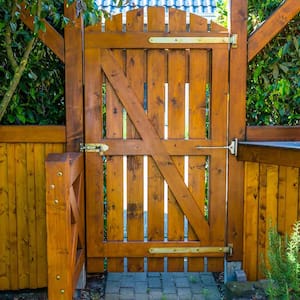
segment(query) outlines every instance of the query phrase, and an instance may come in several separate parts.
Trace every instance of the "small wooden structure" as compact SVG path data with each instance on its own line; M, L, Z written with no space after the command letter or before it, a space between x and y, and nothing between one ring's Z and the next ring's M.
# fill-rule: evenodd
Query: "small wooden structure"
M129 271L143 271L143 257L148 256L148 270L161 271L163 257L169 256L169 271L184 270L183 257L190 256L188 270L205 270L203 256L208 257L208 271L222 271L221 257L233 261L241 261L250 280L260 277L259 259L267 250L266 239L269 217L281 232L289 232L292 223L299 218L299 152L274 147L266 150L260 146L240 145L237 157L229 155L229 143L236 138L243 141L274 140L299 140L300 128L254 128L245 126L246 65L264 46L275 35L300 11L299 0L288 0L251 36L247 38L247 1L231 0L230 31L214 23L208 33L205 19L195 16L191 18L190 30L187 34L184 13L170 10L170 32L164 32L164 22L161 18L162 8L150 9L148 32L143 31L142 9L128 13L127 32L123 33L119 15L107 22L105 34L95 26L83 30L81 18L76 18L75 5L66 8L66 14L76 25L67 26L64 38L46 23L47 31L39 36L61 59L66 65L66 100L67 122L66 127L0 127L0 223L0 235L5 242L0 244L0 290L48 287L50 299L70 299L86 255L87 272L98 272L104 270L104 259L108 257L108 271L121 271L124 256L129 256ZM80 143L101 143L109 146L105 160L97 153L78 154ZM144 170L148 172L148 240L144 242L143 220ZM164 236L162 192L167 189L169 222L168 241ZM126 192L127 202L128 237L124 242L122 201ZM198 37L208 38L205 44L176 43L176 37ZM209 190L205 191L205 166L207 158L211 156ZM211 199L208 220L204 217L203 196L206 192ZM168 102L168 136L164 130L164 102ZM48 277L46 273L46 212L48 228ZM222 249L221 253L201 253L203 245L208 250L216 246ZM32 27L32 18L23 11L22 21ZM227 44L207 42L211 36L223 39ZM183 214L187 217L189 224L188 234L185 238ZM168 39L153 45L148 40L154 37ZM103 185L106 181L108 202L105 209ZM123 157L127 157L128 172L123 176ZM45 174L44 165L48 153L64 153L60 155L48 156ZM234 245L231 257L225 253L230 244ZM189 98L189 110L184 110L185 98ZM86 203L86 223L83 219L84 199ZM180 248L197 249L182 254ZM105 102L102 96L103 83L106 88ZM236 34L238 42L232 48L232 43ZM83 35L85 39L84 57L82 48ZM123 111L127 112L127 120L124 124ZM102 108L106 108L106 115L103 119ZM165 248L176 250L166 254ZM145 155L149 166L144 168ZM104 215L108 226L104 230ZM122 37L126 47L118 41ZM189 170L184 178L184 167ZM207 115L207 102L211 105ZM103 144L98 150L105 151ZM85 247L84 234L88 243ZM102 131L105 122L106 132ZM124 177L127 182L124 190ZM83 171L86 184L84 188ZM168 187L163 187L166 180Z

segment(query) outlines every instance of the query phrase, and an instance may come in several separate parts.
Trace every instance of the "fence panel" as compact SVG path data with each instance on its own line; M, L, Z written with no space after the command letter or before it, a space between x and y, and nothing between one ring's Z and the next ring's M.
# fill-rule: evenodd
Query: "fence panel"
M0 235L1 239L0 248L0 290L15 290L29 288L42 288L47 286L46 232L45 195L45 159L50 152L60 153L64 151L64 127L43 126L0 126Z
M276 227L279 233L283 235L291 233L293 224L300 218L300 166L298 158L300 155L299 151L288 149L283 149L268 147L268 161L263 149L256 148L250 149L243 145L239 151L248 153L244 154L240 152L240 158L245 159L244 210L244 254L243 261L245 270L249 280L255 280L264 277L262 265L264 259L267 264L268 242L268 234L271 227Z

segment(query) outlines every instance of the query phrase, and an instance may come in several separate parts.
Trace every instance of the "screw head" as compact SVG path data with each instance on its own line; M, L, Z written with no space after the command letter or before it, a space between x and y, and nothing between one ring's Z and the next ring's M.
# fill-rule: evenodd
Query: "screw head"
M60 290L61 294L64 294L65 290L63 289Z
M59 202L58 198L57 200L56 198L54 201L55 204L58 204Z
M60 280L61 276L60 278L60 275L57 275L56 278L58 280Z
M60 170L58 173L57 171L57 176L62 176L63 174Z
M51 184L50 187L51 189L55 189L55 185L53 184Z

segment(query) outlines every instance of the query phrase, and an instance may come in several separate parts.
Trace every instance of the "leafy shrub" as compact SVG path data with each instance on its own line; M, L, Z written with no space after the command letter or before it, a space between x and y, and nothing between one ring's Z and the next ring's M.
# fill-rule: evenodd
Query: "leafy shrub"
M65 124L64 93L64 65L49 48L48 48L38 41L31 54L29 63L18 86L11 103L6 112L2 120L1 124ZM3 80L0 87L0 98L2 98L13 75L13 72L9 66L0 45L0 76Z
M283 31L279 34L250 62L249 67L247 85L247 120L250 125L300 125L300 18L299 14L289 23ZM271 0L265 1L249 0L249 17L248 28L249 32L258 27L262 21L266 19L280 4L282 0Z
M269 232L269 239L268 258L269 266L266 270L266 276L271 281L266 291L271 299L280 299L284 300L293 299L300 299L300 224L300 220L294 224L292 234L284 240L273 227Z
M298 15L286 26L284 30L273 39L249 64L247 82L247 125L300 125L300 15ZM248 0L248 32L249 34L260 26L262 22L268 18L279 6L283 0ZM219 15L218 21L225 25L227 24L227 4L228 0L218 0L217 9Z

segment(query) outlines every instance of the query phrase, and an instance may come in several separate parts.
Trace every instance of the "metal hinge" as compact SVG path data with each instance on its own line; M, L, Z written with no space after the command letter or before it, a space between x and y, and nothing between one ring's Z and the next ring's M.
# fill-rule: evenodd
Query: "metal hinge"
M237 156L238 146L238 139L236 138L232 140L230 145L226 146L196 146L197 149L228 149L232 155Z
M226 247L171 247L151 248L149 249L149 253L154 254L183 254L196 253L200 254L211 253L225 253L231 256L233 252L233 246L234 245L230 244Z
M237 46L237 34L232 34L231 36L217 37L187 37L182 36L174 37L150 37L149 40L150 43L172 44L232 44L232 46Z
M100 154L98 155L103 155L109 148L109 146L105 144L97 143L87 143L89 144L80 143L80 152L97 152Z

